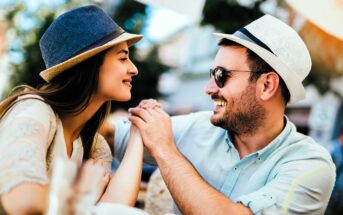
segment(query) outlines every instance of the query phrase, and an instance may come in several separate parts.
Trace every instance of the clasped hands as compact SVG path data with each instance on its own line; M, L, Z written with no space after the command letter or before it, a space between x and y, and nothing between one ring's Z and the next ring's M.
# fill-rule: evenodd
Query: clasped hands
M162 109L162 105L152 98L148 100L144 100L136 107L128 109L130 114L129 119L132 123L134 125L138 128L140 133L142 137L143 142L146 148L149 152L154 158L172 150L177 150L174 141L172 131L172 125L170 116Z

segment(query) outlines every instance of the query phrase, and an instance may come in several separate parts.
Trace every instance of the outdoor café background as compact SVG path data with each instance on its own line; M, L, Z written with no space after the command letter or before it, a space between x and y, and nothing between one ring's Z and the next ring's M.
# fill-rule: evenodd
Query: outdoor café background
M78 6L89 4L96 4L103 8L117 22L129 32L145 34L145 39L130 50L130 57L136 65L140 73L134 80L131 101L124 103L113 103L113 111L126 109L138 104L140 100L148 98L157 98L161 100L166 110L172 115L182 114L202 110L211 110L213 105L209 97L205 95L203 90L209 78L209 70L212 66L217 47L213 32L233 33L238 28L267 13L272 14L289 23L289 14L295 12L281 0L172 0L168 1L146 0L95 0L91 1L69 0L23 0L19 1L1 0L0 5L0 98L3 99L16 84L28 84L32 86L38 86L44 82L37 74L45 68L38 45L38 40L54 18L65 11ZM299 131L313 137L319 143L326 146L330 140L337 137L343 120L342 114L343 88L343 71L335 69L334 64L319 68L314 61L314 66L309 76L305 80L307 95L305 100L297 104L288 106L286 114L297 126ZM325 54L325 40L321 46L320 52ZM315 41L316 37L312 35L309 41ZM306 37L306 32L301 35Z

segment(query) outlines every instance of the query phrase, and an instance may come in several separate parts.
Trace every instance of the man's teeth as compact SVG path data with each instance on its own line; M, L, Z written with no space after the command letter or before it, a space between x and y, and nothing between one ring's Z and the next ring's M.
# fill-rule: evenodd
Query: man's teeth
M226 102L222 101L214 101L215 106L223 106L227 103Z

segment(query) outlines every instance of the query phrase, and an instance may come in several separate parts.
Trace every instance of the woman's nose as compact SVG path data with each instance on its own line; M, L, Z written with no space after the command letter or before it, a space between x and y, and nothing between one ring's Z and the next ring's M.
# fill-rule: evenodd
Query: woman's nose
M131 60L130 59L130 64L131 64L129 69L129 73L133 76L134 76L138 75L138 71L137 67L133 64Z

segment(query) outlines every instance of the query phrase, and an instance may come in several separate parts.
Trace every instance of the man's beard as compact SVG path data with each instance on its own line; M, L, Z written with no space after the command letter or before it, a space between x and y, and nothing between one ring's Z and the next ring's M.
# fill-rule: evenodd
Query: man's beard
M257 101L255 94L255 84L250 84L242 94L239 98L234 99L230 99L230 101L226 101L225 111L220 118L212 117L211 122L213 125L221 127L227 130L233 134L248 135L253 135L256 131L262 124L265 119L266 115L266 111ZM211 96L216 98L220 98L225 101L224 97L216 96Z

